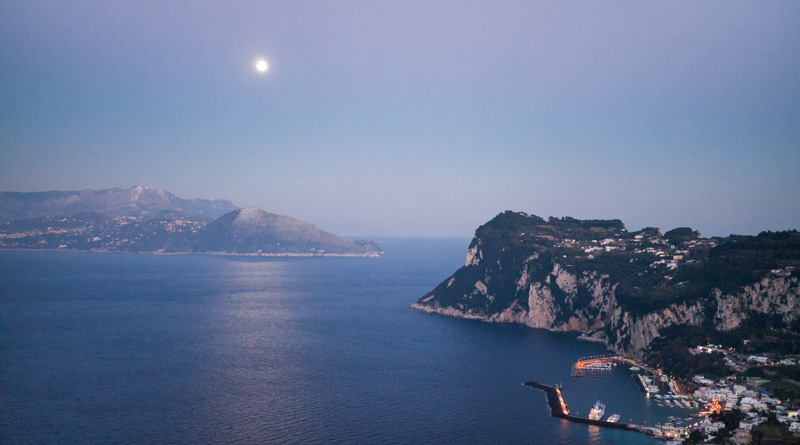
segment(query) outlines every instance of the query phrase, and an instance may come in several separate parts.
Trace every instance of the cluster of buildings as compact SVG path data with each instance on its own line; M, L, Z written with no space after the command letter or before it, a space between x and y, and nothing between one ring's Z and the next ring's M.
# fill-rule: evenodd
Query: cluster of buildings
M697 421L690 420L687 425L681 425L682 421L649 427L640 427L641 431L663 439L680 441L689 436L692 431L700 430L709 442L726 429L726 424L713 418L724 411L737 410L745 416L733 431L725 431L730 443L747 444L751 442L751 430L765 422L772 416L800 441L800 419L798 415L799 401L782 400L772 395L761 386L769 380L755 377L739 377L735 375L716 380L697 374L689 384L694 390L690 392L679 386L675 381L659 371L655 371L652 377L637 375L645 391L657 398L657 403L670 407L704 407L699 413L692 415ZM752 367L780 365L797 366L799 360L795 357L778 357L759 355L746 355L715 345L697 346L689 350L694 354L717 352L723 353L728 364L738 371ZM666 395L658 395L662 385L669 388Z
M661 438L671 440L680 440L687 437L694 430L700 430L708 441L713 440L726 426L724 422L713 420L713 414L719 414L723 411L737 410L745 416L733 431L727 431L730 443L747 444L751 442L751 430L765 422L771 415L800 441L800 419L798 415L798 404L789 400L781 400L760 387L768 380L755 377L738 378L734 375L717 380L713 380L701 375L695 375L692 380L692 386L696 388L691 394L677 395L684 404L688 401L706 408L697 415L703 420L684 426L670 423L648 428L647 432ZM786 365L797 366L798 360L794 357L777 358L760 355L745 355L713 345L706 345L689 350L694 354L717 352L723 353L729 366L739 371L754 366ZM677 393L672 386L673 380L667 378L672 392Z
M692 394L696 398L709 404L715 399L722 410L738 409L744 413L765 411L773 407L784 408L781 400L768 396L765 391L756 389L763 381L762 379L752 378L747 379L747 384L736 384L734 378L728 377L717 382L712 381L698 374L693 380L701 386Z
M720 381L713 381L701 376L695 376L694 382L701 385L692 395L694 401L699 401L708 408L699 413L703 420L685 426L668 423L654 427L645 428L646 432L660 438L669 440L686 438L694 430L700 430L708 441L712 441L726 426L724 422L712 420L710 415L719 413L724 410L738 409L746 416L729 435L730 441L737 444L749 444L753 428L767 421L769 414L774 413L779 423L785 424L789 431L800 435L800 420L797 407L791 408L787 402L769 396L750 382L745 385L734 383L734 378L727 378Z
M36 224L5 225L0 227L0 248L15 249L49 249L84 248L101 250L129 246L148 238L168 235L174 233L195 233L206 224L203 220L187 218L152 218L129 216L104 216L104 221L98 222L84 215L78 214L46 219Z
M745 419L740 421L737 429L732 432L732 442L737 443L750 443L750 433L753 428L766 421L770 413L774 414L778 422L788 426L789 431L800 433L800 420L797 407L791 407L790 401L783 401L771 396L759 387L765 380L747 377L744 382L738 383L735 377L727 377L715 382L698 374L692 379L700 387L692 393L694 397L709 404L709 410L701 414L719 413L724 410L732 410L737 409L746 415ZM709 421L707 416L704 421L692 426L698 428L711 439L716 434L725 427L724 423Z
M717 245L718 241L714 239L695 239L673 244L669 239L663 238L660 229L645 229L632 236L622 228L618 236L597 240L556 239L551 237L556 247L580 250L587 259L594 259L597 254L616 251L623 251L637 255L648 255L658 257L649 266L654 269L664 268L668 271L676 270L680 262L692 263L693 259L686 258L695 252L709 250Z

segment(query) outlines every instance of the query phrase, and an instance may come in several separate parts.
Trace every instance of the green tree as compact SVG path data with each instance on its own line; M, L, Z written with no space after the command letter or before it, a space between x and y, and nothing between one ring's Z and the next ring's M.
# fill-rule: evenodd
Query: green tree
M705 438L705 434L699 429L694 429L696 430L692 430L688 437L684 439L683 444L698 444L703 443Z

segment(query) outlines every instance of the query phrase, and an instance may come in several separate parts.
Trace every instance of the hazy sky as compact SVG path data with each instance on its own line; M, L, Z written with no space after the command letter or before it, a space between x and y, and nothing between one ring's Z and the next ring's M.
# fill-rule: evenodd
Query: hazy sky
M690 225L708 236L800 228L800 1L609 2L329 1L300 2L96 1L0 1L0 191L78 190L147 185L162 187L182 197L228 198L240 206L254 205L271 212L290 215L343 235L470 236L476 227L507 208L548 217L621 218L631 231L651 224L666 229ZM258 56L270 61L270 71L260 75L254 68Z

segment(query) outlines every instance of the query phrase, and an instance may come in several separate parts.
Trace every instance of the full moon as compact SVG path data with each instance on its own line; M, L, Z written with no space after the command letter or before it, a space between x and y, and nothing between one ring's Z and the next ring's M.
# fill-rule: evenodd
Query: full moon
M260 60L258 61L257 61L255 66L256 66L257 71L261 72L262 73L267 71L268 69L268 63L264 60Z

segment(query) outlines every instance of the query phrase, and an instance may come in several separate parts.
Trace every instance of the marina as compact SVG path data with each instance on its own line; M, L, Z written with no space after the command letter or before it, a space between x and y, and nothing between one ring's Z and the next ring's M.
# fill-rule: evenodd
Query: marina
M697 399L687 392L683 384L664 373L661 369L653 368L629 358L614 355L610 356L595 356L583 357L572 365L572 375L576 377L585 377L604 378L618 364L624 364L648 399L658 407L674 410L698 410L703 408L707 405L706 401ZM651 426L628 424L628 429L636 430L661 439L679 439L684 437L688 434L690 425L696 423L695 418L700 417L703 413L694 413L669 416L668 421L663 423L659 422ZM592 407L586 419L571 415L569 419L580 423L599 422L597 426L607 426L618 423L621 416L615 413L603 421L606 406L598 400ZM555 391L560 395L558 386ZM569 416L569 412L565 410L564 413Z
M571 414L566 405L561 392L562 388L559 385L553 386L546 385L535 381L530 381L523 384L530 387L542 390L547 394L547 398L551 411L552 417L560 418L577 423L624 430L633 431L664 439L672 439L685 437L686 433L686 428L680 425L680 420L677 425L671 422L661 425L652 427L619 422L619 415L615 414L608 418L608 420L602 420L602 413L604 413L605 407L599 400L592 409L588 418L579 417ZM601 412L599 418L592 418L597 415L596 412Z
M547 394L547 398L551 409L551 416L561 418L574 422L598 426L642 432L644 427L640 427L636 425L616 422L612 422L595 419L578 417L570 415L562 396L560 387L556 386L555 387L547 385L534 381L530 381L523 384L527 386L542 390Z

